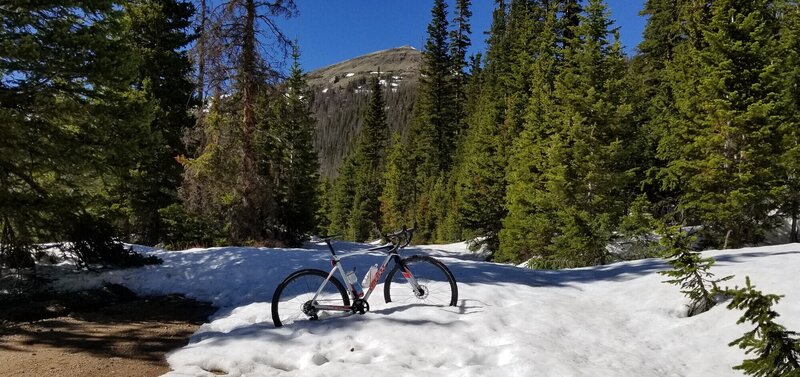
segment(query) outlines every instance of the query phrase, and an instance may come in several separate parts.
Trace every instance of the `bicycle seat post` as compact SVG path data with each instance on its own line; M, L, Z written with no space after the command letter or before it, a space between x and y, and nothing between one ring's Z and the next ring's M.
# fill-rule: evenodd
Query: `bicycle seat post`
M326 239L325 241L331 253L335 256L336 254L332 246L331 241L330 239Z

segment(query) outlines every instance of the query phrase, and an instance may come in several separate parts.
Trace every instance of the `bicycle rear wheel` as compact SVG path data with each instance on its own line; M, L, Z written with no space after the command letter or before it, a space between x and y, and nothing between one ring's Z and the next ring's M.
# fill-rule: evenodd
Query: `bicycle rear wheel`
M333 275L326 283L328 273L320 270L307 269L298 271L290 275L277 287L272 299L271 307L273 322L276 327L302 320L315 320L329 316L333 313L316 310L311 306L311 301L317 291L325 283L322 289L315 302L322 305L350 306L348 294L343 285Z
M447 267L437 259L427 256L415 255L404 259L393 268L387 276L384 286L384 294L386 302L429 305L434 306L457 306L458 291L455 279ZM414 289L409 281L404 275L410 273L420 286L420 290Z

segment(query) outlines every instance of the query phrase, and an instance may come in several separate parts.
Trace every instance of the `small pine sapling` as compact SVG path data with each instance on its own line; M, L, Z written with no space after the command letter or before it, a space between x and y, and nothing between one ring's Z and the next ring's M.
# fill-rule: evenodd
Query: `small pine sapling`
M796 332L788 331L781 325L774 322L775 318L780 315L771 308L782 296L771 294L765 294L756 290L747 276L745 288L726 289L726 294L733 298L726 308L743 310L745 314L737 321L737 325L747 322L757 326L732 342L728 346L737 346L741 349L745 349L745 354L755 353L758 357L751 359L747 359L733 369L741 370L748 375L760 377L775 376L800 376L800 341Z
M733 275L718 279L714 279L714 274L709 271L714 262L714 258L702 258L700 252L692 250L691 245L696 239L682 230L680 225L662 230L663 236L660 243L663 248L663 257L672 268L659 273L672 278L663 282L679 286L683 294L692 301L687 305L688 309L687 316L693 316L705 312L716 305L716 297L720 290L717 283L731 279Z

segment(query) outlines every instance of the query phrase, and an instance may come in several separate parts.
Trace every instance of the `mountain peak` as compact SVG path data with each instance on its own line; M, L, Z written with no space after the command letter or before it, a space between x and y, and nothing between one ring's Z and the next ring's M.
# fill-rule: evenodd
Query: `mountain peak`
M338 88L345 88L355 82L363 82L365 78L380 71L381 75L390 75L414 80L418 77L422 59L422 53L410 45L397 47L368 53L348 60L330 65L310 72L308 76L309 84L315 87L323 87L331 89Z

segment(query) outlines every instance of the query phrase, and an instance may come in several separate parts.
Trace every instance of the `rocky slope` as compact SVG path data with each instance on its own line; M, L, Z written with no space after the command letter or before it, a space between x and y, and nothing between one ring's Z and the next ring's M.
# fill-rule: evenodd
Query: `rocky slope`
M378 76L384 90L388 125L387 141L395 131L403 134L408 129L419 79L422 57L421 52L409 46L404 46L371 53L310 72L308 78L310 86L314 89L315 95L312 110L317 121L315 147L320 157L321 172L324 177L335 177L337 168L352 147L361 128L362 116L369 97L368 80L374 76Z

